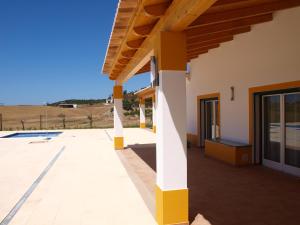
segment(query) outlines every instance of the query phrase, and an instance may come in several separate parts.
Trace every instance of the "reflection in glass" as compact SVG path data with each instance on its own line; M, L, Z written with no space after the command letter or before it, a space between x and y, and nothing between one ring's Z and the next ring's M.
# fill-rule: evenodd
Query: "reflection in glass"
M285 163L288 165L298 167L300 168L300 94L298 93L296 94L289 94L285 96L285 131L286 135L285 152Z
M274 96L268 96L264 97L264 133L265 137L264 144L264 158L270 160L277 162L280 162L280 145L281 135L280 114L280 97L281 96L278 95Z

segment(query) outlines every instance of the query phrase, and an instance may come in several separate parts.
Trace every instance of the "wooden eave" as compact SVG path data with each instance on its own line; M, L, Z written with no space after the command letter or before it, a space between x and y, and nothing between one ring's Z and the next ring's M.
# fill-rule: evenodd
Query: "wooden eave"
M110 79L124 81L128 79L133 75L150 71L150 62L143 60L153 48L153 44L156 36L162 30L185 32L187 37L187 61L206 53L211 49L219 47L224 42L232 41L235 35L250 32L253 25L270 21L273 19L273 13L276 11L293 7L300 6L300 0L194 0L142 0L138 1L130 0L120 0L118 9L103 69L103 73L109 74ZM125 21L120 23L119 17L125 17ZM131 4L129 8L127 2ZM127 9L124 8L126 4ZM121 14L125 12L128 14Z
M135 93L136 96L138 96L138 98L145 99L152 97L155 93L155 88L150 86L149 87L142 89L136 92Z

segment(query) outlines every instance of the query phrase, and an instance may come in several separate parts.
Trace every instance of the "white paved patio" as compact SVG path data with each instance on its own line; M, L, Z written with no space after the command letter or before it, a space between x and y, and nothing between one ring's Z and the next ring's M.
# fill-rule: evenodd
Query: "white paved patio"
M65 145L65 149L10 222L9 225L61 225L66 224L79 225L88 225L101 224L105 225L124 224L132 225L137 224L141 225L156 224L155 221L123 166L113 147L113 131L109 129L95 129L91 130L66 130L59 136L46 143L28 143L42 138L0 139L0 223L56 155L57 155ZM155 137L151 131L131 128L124 130L125 144L146 143L153 143ZM0 132L1 136L13 132Z

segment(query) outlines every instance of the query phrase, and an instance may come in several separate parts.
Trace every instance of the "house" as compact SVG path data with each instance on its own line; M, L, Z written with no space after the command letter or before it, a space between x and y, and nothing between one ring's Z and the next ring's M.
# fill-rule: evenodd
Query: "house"
M65 108L73 108L75 109L79 106L76 104L69 104L63 103L58 105L60 106L58 107Z
M152 97L154 101L154 123L157 138L156 149L157 180L156 185L156 217L158 224L188 224L188 196L186 146L187 140L194 145L205 148L206 154L234 165L258 164L300 177L300 43L300 0L183 0L179 1L153 0L132 1L120 0L105 60L103 66L103 73L115 82L114 90L114 127L115 131L114 144L117 150L123 149L122 102L122 86L130 78L141 73L150 72L149 80L154 89ZM140 95L141 117L141 127L144 127L143 100L146 96Z

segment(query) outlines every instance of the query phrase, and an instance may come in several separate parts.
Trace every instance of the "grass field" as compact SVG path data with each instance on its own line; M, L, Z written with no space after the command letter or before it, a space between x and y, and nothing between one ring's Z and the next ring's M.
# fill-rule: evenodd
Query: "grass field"
M2 114L2 130L22 130L24 125L24 130L47 129L64 129L62 128L70 129L91 128L89 127L98 128L104 128L113 127L113 113L112 111L113 105L99 104L95 105L79 105L78 109L63 108L52 106L0 106L0 114ZM138 126L139 122L139 118L136 114L135 116L124 116L124 127L131 127Z

